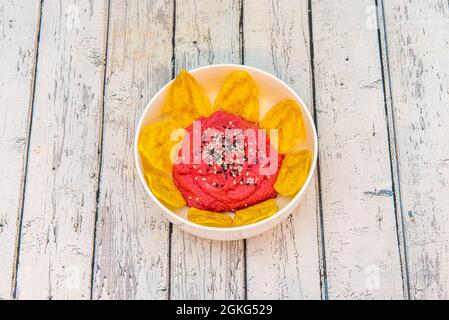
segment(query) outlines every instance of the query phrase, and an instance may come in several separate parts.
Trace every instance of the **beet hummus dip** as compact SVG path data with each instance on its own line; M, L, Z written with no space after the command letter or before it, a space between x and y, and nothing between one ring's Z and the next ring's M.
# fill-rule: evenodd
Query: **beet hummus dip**
M268 137L263 133L265 138L261 138L257 125L247 121L238 116L220 111L216 111L213 115L207 118L202 117L186 129L187 133L182 144L182 148L179 152L178 163L173 166L173 174L174 182L181 192L189 207L218 212L229 212L244 208L275 197L277 193L273 187L283 158L277 151L271 148ZM254 137L245 133L254 132Z

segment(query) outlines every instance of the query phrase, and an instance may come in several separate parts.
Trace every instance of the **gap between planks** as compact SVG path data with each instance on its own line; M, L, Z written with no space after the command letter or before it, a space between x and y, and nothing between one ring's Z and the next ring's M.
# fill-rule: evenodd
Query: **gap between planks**
M173 223L169 221L168 244L168 272L167 279L167 299L171 301L172 289L172 283L171 279L172 267L172 245L173 227ZM172 57L171 61L172 75L172 79L174 79L176 75L176 53L175 49L176 43L176 11L177 13L176 4L176 0L173 0L172 29Z
M242 65L246 64L245 63L245 52L244 47L245 49L244 26L244 0L240 0L239 7L240 12L239 21L239 28L240 60ZM247 250L247 240L243 238L243 296L243 300L248 300L248 285Z
M393 103L391 90L391 80L389 66L388 46L384 12L383 0L375 0L376 9L378 40L379 53L380 57L385 109L387 128L388 143L390 156L390 164L394 204L396 224L398 248L400 257L401 271L403 287L404 299L410 299L410 290L408 265L407 246L403 218L403 210L401 192L398 156L397 151L397 144L395 128L395 122L393 110Z
M319 254L320 282L321 298L323 300L328 300L328 283L327 278L326 255L324 232L324 220L323 215L321 179L320 168L320 157L318 152L316 169L317 181L317 203L319 215L317 218L317 231ZM316 98L315 76L314 61L314 48L313 27L313 23L312 0L308 0L308 17L309 39L310 43L309 47L310 57L310 67L311 91L313 114L313 118L317 133L317 137L319 129L317 119Z
M100 115L101 122L99 130L99 137L97 158L98 166L98 177L96 189L96 197L95 195L96 202L94 219L92 247L91 267L90 290L90 300L92 300L94 292L95 273L96 253L96 249L99 211L100 193L101 183L103 171L103 155L104 133L105 96L107 77L108 56L110 23L110 16L111 0L105 0L107 5L105 12L106 13L105 22L105 35L103 52L105 53L103 73L102 97Z
M37 29L34 48L35 52L34 61L34 67L31 87L31 91L29 104L30 106L29 110L28 127L24 158L23 174L22 181L23 181L21 191L19 205L19 214L17 218L17 237L15 249L15 264L13 268L11 283L12 283L12 290L11 295L13 299L16 299L17 293L17 278L20 255L20 248L22 232L22 227L24 208L26 184L27 180L28 164L30 149L30 141L34 110L35 96L37 75L38 71L39 47L42 22L42 9L44 0L40 0L39 3L38 12Z

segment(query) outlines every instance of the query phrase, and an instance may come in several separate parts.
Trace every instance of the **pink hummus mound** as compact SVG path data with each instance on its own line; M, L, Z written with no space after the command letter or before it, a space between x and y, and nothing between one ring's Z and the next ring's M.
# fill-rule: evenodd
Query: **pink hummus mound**
M180 163L174 165L173 170L174 182L181 192L189 207L218 212L232 212L253 205L271 198L276 198L277 192L273 188L283 157L277 153L270 157L270 143L268 137L260 142L266 145L259 146L258 125L245 120L238 116L220 111L216 111L213 115L207 118L200 118L197 123L187 128L187 133L183 141L182 148L179 153ZM240 133L251 131L256 133L253 139L248 139L248 135ZM270 159L277 159L277 166L274 161L270 167ZM274 170L265 170L274 166ZM260 154L267 155L261 158Z

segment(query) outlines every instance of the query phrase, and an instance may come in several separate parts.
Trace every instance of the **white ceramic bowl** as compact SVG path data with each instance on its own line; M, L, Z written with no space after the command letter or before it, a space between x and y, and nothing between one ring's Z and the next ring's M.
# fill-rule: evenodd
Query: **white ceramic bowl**
M213 103L226 78L234 70L244 70L250 73L259 88L260 118L273 106L283 99L290 98L296 100L301 106L306 130L307 140L301 145L312 151L312 160L309 174L305 183L301 190L293 197L286 197L278 196L276 199L280 209L277 213L266 219L250 225L231 228L218 228L203 226L190 222L187 218L187 208L173 211L162 204L153 194L148 187L144 178L142 165L138 148L138 141L142 128L146 125L155 121L160 116L166 91L171 82L162 88L153 98L145 109L138 124L134 145L135 160L140 180L149 196L166 214L167 218L175 225L192 234L205 238L216 240L236 240L255 236L272 228L286 218L301 201L309 185L316 166L317 156L317 135L313 120L303 100L288 86L282 81L268 73L252 67L228 64L213 65L189 71L200 83L211 101Z

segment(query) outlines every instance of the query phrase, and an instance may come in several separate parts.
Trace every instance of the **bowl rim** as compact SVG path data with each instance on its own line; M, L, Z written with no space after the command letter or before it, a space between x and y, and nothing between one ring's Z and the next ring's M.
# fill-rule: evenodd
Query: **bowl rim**
M316 168L318 155L318 143L317 132L314 120L302 98L287 84L283 81L275 76L265 71L255 67L238 64L213 64L192 69L187 71L193 75L197 72L207 69L222 68L234 68L242 70L244 69L265 75L272 80L279 83L287 89L301 104L301 111L307 118L311 126L313 133L313 158L307 178L301 189L286 205L274 214L267 218L252 224L242 226L222 228L205 226L197 224L183 218L165 206L151 191L145 180L141 167L138 148L138 141L144 119L151 107L159 96L165 93L166 89L173 83L174 79L169 82L158 91L148 103L141 115L135 131L134 146L134 152L135 164L139 178L145 189L155 203L167 214L181 225L185 224L197 229L210 232L226 233L230 233L242 231L247 231L269 223L277 218L287 211L291 210L293 205L297 203L308 189Z

